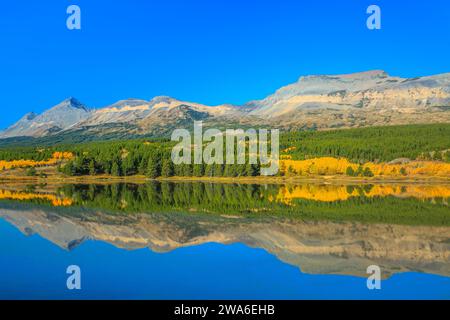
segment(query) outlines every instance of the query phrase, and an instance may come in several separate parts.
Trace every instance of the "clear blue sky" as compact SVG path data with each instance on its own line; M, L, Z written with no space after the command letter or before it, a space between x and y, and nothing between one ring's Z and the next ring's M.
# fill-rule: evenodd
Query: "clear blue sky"
M263 98L281 86L294 82L300 75L345 73L374 69L382 69L393 75L408 77L450 72L450 4L448 0L431 0L421 1L399 0L394 1L376 0L307 1L293 0L163 0L158 1L64 0L32 1L4 1L0 8L0 83L2 116L0 120L0 127L7 126L29 111L41 112L69 96L74 96L91 107L100 107L128 97L149 99L157 95L169 95L180 99L210 104L231 103L240 104L253 99ZM78 4L82 11L82 31L69 31L66 27L66 7L71 4ZM382 30L372 32L366 28L366 7L371 4L378 4L382 11Z

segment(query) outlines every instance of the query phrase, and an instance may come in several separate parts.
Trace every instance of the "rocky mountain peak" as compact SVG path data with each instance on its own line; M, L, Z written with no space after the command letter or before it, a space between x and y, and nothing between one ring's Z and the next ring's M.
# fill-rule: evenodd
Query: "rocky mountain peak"
M67 98L58 104L47 111L56 110L66 108L81 109L87 111L89 110L85 105L80 102L80 101L73 97L68 97L70 98Z
M23 136L28 136L37 137L55 133L65 129L87 118L91 111L84 105L76 99L71 97L64 100L55 106L39 115L32 113L28 113L20 120L5 130L0 134L0 138L5 138Z
M30 121L37 117L38 116L37 114L33 112L30 112L26 114L18 121Z

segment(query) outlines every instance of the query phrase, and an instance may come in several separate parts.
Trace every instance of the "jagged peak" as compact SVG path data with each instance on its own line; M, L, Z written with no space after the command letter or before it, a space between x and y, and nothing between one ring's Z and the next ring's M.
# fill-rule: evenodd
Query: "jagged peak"
M70 96L72 97L69 97L62 101L62 103L65 103L73 105L82 105L82 104L77 98Z
M82 103L77 99L73 97L69 97L67 98L55 106L45 112L47 112L53 110L57 110L57 109L69 107L69 108L82 109L86 111L89 111L89 109Z
M32 120L38 116L39 115L34 112L29 112L25 114L20 120L23 120L28 121Z

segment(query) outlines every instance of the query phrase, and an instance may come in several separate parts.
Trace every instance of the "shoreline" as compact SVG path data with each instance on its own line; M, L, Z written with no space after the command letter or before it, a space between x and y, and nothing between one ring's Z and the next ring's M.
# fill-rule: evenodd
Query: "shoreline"
M44 178L40 177L16 176L0 176L0 184L54 184L86 183L88 184L133 183L140 184L152 181L183 182L199 182L222 183L261 184L302 184L306 183L325 184L331 184L335 183L344 184L383 184L387 183L392 184L450 184L450 177L369 177L351 177L338 175L332 176L289 177L275 176L239 177L160 177L153 179L141 175L129 176L120 176L99 175L95 176L78 176L74 177L52 176Z

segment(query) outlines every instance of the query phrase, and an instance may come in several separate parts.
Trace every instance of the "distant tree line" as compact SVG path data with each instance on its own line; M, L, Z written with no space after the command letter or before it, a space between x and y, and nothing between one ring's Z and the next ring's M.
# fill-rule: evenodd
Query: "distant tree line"
M170 142L147 143L143 141L135 140L137 141L90 143L72 150L77 155L74 159L60 166L59 170L63 173L70 176L95 175L104 174L116 176L123 176L144 175L150 178L178 176L193 176L200 177L204 176L221 177L256 176L260 174L260 164L250 164L247 155L245 164L183 164L175 165L171 158L171 152L174 144Z

